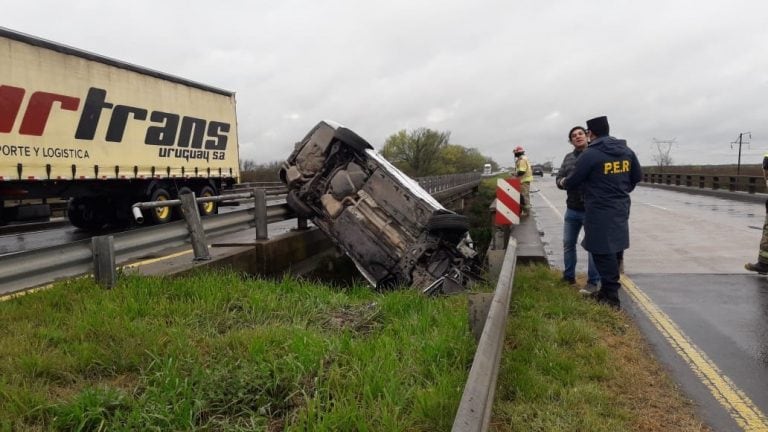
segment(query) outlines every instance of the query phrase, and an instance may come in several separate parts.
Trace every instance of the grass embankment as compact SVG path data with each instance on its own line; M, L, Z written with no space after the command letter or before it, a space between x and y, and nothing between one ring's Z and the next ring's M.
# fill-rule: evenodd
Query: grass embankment
M465 296L426 298L411 290L377 295L366 287L339 288L288 279L278 282L255 280L232 273L203 273L181 279L122 277L117 288L105 292L86 279L63 283L50 290L0 303L0 430L199 430L450 431L475 348L467 327ZM501 431L686 431L701 430L690 409L651 358L642 339L623 314L589 303L558 281L556 271L519 266L492 428Z
M705 431L710 430L700 422L691 403L686 399L654 358L647 344L632 321L625 314L581 298L575 290L559 281L559 273L542 267L518 269L506 337L506 345L498 382L493 424L495 430L524 431Z
M51 290L0 303L0 318L3 331L0 341L0 428L4 430L305 430L350 431L449 430L475 348L467 329L465 298L460 296L438 299L426 298L410 290L379 295L362 286L340 289L292 280L272 282L243 278L233 273L205 273L180 279L124 277L113 291L102 290L86 279L64 283Z

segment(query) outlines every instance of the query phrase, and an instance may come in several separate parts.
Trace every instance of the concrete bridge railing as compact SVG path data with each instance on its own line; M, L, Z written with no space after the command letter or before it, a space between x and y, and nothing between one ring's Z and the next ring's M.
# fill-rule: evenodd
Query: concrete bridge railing
M660 184L674 186L682 186L702 189L721 190L725 190L733 192L762 193L768 193L765 179L761 177L738 175L708 175L685 173L644 173L643 182L653 184Z

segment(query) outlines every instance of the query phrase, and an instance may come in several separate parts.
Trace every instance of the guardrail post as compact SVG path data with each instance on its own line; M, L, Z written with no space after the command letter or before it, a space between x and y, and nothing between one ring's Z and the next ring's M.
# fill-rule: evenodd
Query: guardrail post
M266 206L266 193L264 189L253 188L254 206L256 236L256 240L264 240L268 239L268 226Z
M489 207L490 215L490 224L492 228L490 249L497 250L501 250L506 249L508 239L511 231L510 226L502 226L496 225L495 218L496 213L495 200L494 200Z
M208 249L204 230L202 225L198 207L195 198L195 194L193 192L178 195L182 203L181 207L191 238L194 255L194 260L198 261L211 259Z
M101 286L110 289L114 287L116 283L115 258L114 247L114 237L110 235L108 236L96 236L92 237L92 247L94 270L94 280Z
M749 177L748 180L748 184L747 189L748 193L753 194L757 193L756 192L756 179L753 177Z

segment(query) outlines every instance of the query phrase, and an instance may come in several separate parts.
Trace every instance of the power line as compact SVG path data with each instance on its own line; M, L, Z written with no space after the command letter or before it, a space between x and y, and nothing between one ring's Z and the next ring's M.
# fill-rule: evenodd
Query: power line
M652 157L652 159L655 159L658 164L660 172L662 171L664 166L671 165L670 151L673 145L676 144L676 137L671 139L658 139L654 137L652 140L656 147L657 154Z
M738 144L739 148L738 152L737 171L737 175L740 175L740 167L742 148L742 144L746 144L749 145L751 138L751 132L743 132L739 134L737 141L730 142L732 149L734 144ZM748 140L745 142L743 142L743 137L748 134Z

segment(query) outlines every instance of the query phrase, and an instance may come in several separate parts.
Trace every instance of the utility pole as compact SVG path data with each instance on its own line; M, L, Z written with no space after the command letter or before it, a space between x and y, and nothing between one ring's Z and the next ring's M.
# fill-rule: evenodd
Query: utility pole
M731 142L731 147L732 149L734 144L738 144L738 148L739 148L738 152L737 171L737 176L740 175L740 170L741 154L742 144L749 144L749 140L743 143L743 138L746 134L751 141L751 132L743 132L739 133L738 140Z

